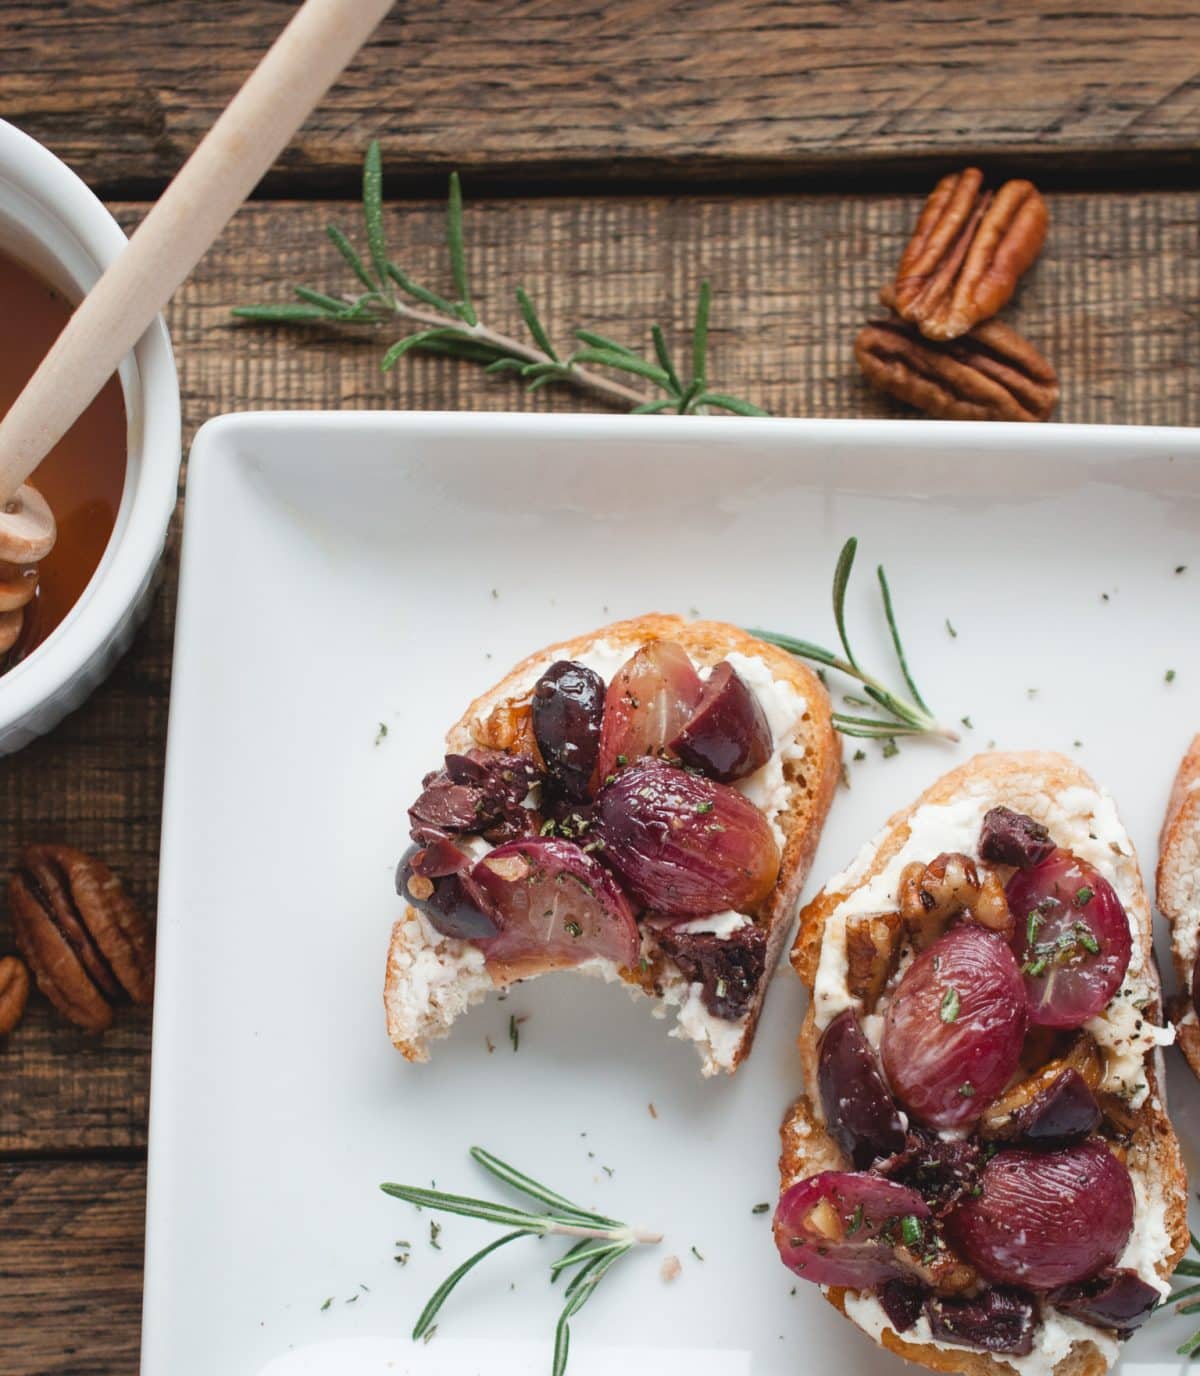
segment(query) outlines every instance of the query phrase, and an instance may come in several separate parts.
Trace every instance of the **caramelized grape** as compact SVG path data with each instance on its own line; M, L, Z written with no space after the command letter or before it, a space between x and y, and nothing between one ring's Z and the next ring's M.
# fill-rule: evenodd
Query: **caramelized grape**
M864 1171L879 1158L901 1152L905 1146L905 1133L896 1106L879 1070L873 1050L864 1035L852 1010L846 1010L829 1023L819 1044L818 1085L827 1130L856 1168Z
M606 694L595 787L599 787L621 767L649 754L661 755L693 714L702 693L701 680L687 653L675 642L659 641L640 648L615 674Z
M733 909L750 913L770 892L778 875L780 856L770 825L756 807L734 789L657 760L644 759L621 770L598 797L598 829L604 843L603 857L619 874L639 905L667 917L692 917Z
M500 935L480 943L489 965L503 968L506 975L572 966L592 958L603 958L625 967L636 963L641 942L630 905L610 873L572 841L549 837L513 841L495 848L476 863L469 877L500 921Z
M1034 1297L1024 1290L993 1287L972 1298L953 1299L929 1298L925 1307L933 1336L938 1342L1015 1355L1027 1355L1032 1351L1037 1315Z
M712 671L705 683L696 709L681 731L668 744L669 750L683 761L718 781L728 783L743 777L762 767L770 757L772 746L771 731L762 707L749 687L727 661L722 661Z
M1001 1139L1031 1147L1061 1147L1089 1136L1100 1127L1102 1114L1093 1092L1082 1075L1073 1067L1066 1067L1043 1084L1040 1076L1028 1088L1023 1084L1006 1093L985 1116L980 1130L984 1137ZM1009 1098L1014 1100L1012 1109L990 1122L997 1110L1004 1109Z
M1127 1337L1148 1318L1161 1299L1158 1289L1144 1281L1132 1269L1107 1268L1086 1282L1064 1287L1049 1294L1048 1302L1057 1308L1089 1325L1116 1329L1120 1337Z
M1132 952L1129 921L1114 890L1095 868L1067 851L1058 849L1042 863L1014 874L1005 890L1016 922L1014 949L1024 977L1031 1023L1055 1027L1077 1027L1104 1009L1124 978Z
M565 798L578 801L585 799L598 756L605 697L605 683L592 669L573 661L557 661L539 679L533 689L531 708L532 725L537 744L551 779Z
M929 1210L917 1192L868 1174L826 1171L794 1185L783 1194L775 1212L774 1235L783 1262L796 1274L817 1284L868 1288L907 1274L894 1249L903 1242L919 1242L929 1224Z
M1053 1152L1005 1151L992 1158L980 1177L981 1194L964 1200L948 1222L954 1244L989 1280L1046 1291L1086 1280L1113 1263L1124 1247L1133 1225L1134 1195L1128 1169L1113 1156L1102 1139L1093 1137L1080 1145Z
M950 929L915 959L901 979L886 1015L882 1041L883 1065L894 1093L918 1120L939 1128L960 1127L977 1119L987 1104L1003 1087L1018 1065L1026 1023L1025 995L1020 973L1010 950L999 937L972 923Z

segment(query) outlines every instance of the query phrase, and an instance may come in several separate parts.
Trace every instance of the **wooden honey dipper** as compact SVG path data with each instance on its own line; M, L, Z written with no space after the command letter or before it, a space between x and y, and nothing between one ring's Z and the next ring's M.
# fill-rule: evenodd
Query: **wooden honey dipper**
M300 125L391 8L393 0L306 0L126 244L73 314L39 367L0 422L0 655L12 648L20 634L26 609L36 590L39 564L54 547L57 526L48 503L26 480L88 406L296 132Z

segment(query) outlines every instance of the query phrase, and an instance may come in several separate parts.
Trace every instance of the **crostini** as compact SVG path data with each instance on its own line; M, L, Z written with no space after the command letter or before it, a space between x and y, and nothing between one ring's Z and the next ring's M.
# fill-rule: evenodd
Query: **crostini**
M1194 738L1175 776L1161 833L1156 889L1157 905L1170 924L1172 960L1182 995L1170 1004L1181 1048L1192 1070L1200 1077L1200 930L1200 735Z
M1121 1344L1168 1291L1167 1279L1188 1244L1186 1177L1161 1095L1161 1047L1169 1042L1151 944L1151 916L1134 850L1111 799L1074 763L1056 754L983 754L943 777L901 813L803 911L791 960L812 997L799 1040L806 1092L784 1120L775 1238L784 1262L887 1350L934 1370L980 1376L1101 1376L1117 1358Z
M444 765L430 774L409 813L412 844L397 871L397 891L408 905L393 929L386 965L385 1002L389 1037L409 1061L428 1060L430 1046L467 1008L516 981L567 968L621 982L656 1001L655 1013L676 1013L673 1035L695 1042L705 1075L734 1071L750 1050L770 975L784 946L840 772L840 748L825 687L803 663L727 624L653 614L614 624L531 655L471 705L447 735Z

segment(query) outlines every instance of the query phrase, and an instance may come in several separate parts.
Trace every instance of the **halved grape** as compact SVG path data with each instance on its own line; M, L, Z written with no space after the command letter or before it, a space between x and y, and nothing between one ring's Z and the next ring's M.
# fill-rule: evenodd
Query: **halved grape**
M606 690L603 679L587 666L573 661L558 661L550 666L534 686L531 705L531 719L537 745L550 776L564 797L574 800L585 799L598 756Z
M774 1237L783 1262L796 1274L817 1284L866 1288L909 1274L894 1252L901 1244L919 1245L929 1224L929 1211L919 1193L869 1174L827 1171L791 1186L781 1197L774 1218Z
M857 1169L864 1170L880 1158L904 1151L905 1132L895 1104L879 1070L874 1051L864 1035L853 1011L848 1009L833 1019L824 1031L819 1045L818 1074L819 1094L828 1132Z
M1120 1337L1127 1337L1149 1317L1162 1298L1158 1289L1144 1281L1137 1273L1127 1268L1107 1268L1087 1281L1053 1291L1047 1297L1050 1304L1077 1319L1094 1326L1116 1329Z
M1040 864L1014 873L1005 891L1016 922L1014 949L1023 974L1032 1024L1056 1027L1077 1027L1103 1010L1122 983L1131 955L1130 923L1114 890L1095 868L1066 850L1058 849Z
M1017 1068L1027 1019L1023 982L1011 951L1000 938L972 923L950 929L915 959L902 978L886 1013L881 1046L884 1068L894 1093L918 1120L939 1128L957 1127L975 1121Z
M766 763L772 751L772 734L763 709L752 691L727 661L722 661L713 670L704 684L697 707L680 732L668 742L668 749L685 762L718 781L728 783L752 773Z
M649 754L661 755L694 712L702 692L701 680L686 651L674 641L656 641L639 649L614 676L606 692L601 738L594 788L600 788L619 768Z
M1054 1152L1003 1151L987 1164L980 1178L980 1194L963 1201L947 1223L955 1247L991 1280L1045 1291L1086 1280L1113 1263L1126 1244L1133 1225L1134 1195L1129 1173L1100 1138L1091 1138L1079 1145Z
M475 864L469 876L502 927L496 937L479 943L490 966L503 969L505 975L568 967L592 958L603 958L623 967L636 964L640 943L637 926L628 902L612 875L576 844L556 837L515 840L496 847Z
M730 910L750 912L772 891L781 861L773 833L763 814L738 791L659 760L643 759L621 770L599 795L597 828L604 843L603 857L621 877L631 895L644 908L666 917L686 918Z

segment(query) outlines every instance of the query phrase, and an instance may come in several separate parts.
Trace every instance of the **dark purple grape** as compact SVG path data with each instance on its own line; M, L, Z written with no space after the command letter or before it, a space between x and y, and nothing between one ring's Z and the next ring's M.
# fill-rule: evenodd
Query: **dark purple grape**
M827 1130L856 1169L865 1170L878 1159L899 1153L905 1148L905 1132L895 1104L879 1069L875 1054L864 1035L852 1010L846 1010L831 1021L822 1035L819 1047L818 1076L819 1093Z
M1001 806L990 809L984 817L979 844L979 857L988 863L1012 865L1024 869L1039 864L1050 856L1056 847L1047 828L1028 815Z
M895 1253L909 1231L921 1236L930 1212L916 1192L869 1174L827 1171L791 1186L780 1199L774 1218L774 1237L783 1262L798 1275L817 1284L869 1288L906 1275L905 1266Z
M761 704L744 681L727 661L722 661L713 670L704 684L696 709L682 729L668 744L668 749L686 763L720 782L730 783L759 769L769 759L772 748L771 731Z
M916 1282L900 1279L885 1281L878 1289L877 1298L893 1329L898 1333L904 1333L913 1327L922 1313L926 1292L924 1288Z
M564 797L577 801L585 800L598 757L606 691L603 679L591 669L575 661L557 661L537 680L532 693L531 718L536 742L551 779Z
M489 966L502 967L508 976L574 966L594 957L609 960L621 967L637 963L640 937L633 912L613 876L575 843L552 836L515 841L496 847L475 864L468 879L481 892L489 910L500 918L500 933L482 944Z
M1086 1323L1099 1327L1116 1329L1120 1337L1127 1337L1148 1318L1161 1299L1161 1293L1128 1268L1107 1268L1089 1280L1053 1291L1047 1296L1048 1302L1056 1308Z
M779 872L780 852L764 815L735 789L657 760L643 759L620 770L598 797L598 830L604 844L603 855L641 906L663 916L687 918L729 910L750 912L771 892Z
M925 1306L933 1338L941 1342L988 1351L1021 1356L1031 1353L1037 1321L1036 1303L1032 1295L1020 1289L993 1286L981 1292L977 1297L952 1299L930 1296Z
M424 915L435 929L444 936L467 940L477 940L495 937L499 930L499 921L488 909L486 900L470 879L471 860L449 841L436 841L424 848L412 847L401 860L396 873L396 887L398 894Z
M1092 1090L1078 1070L1067 1066L1026 1103L1016 1108L997 1133L984 1133L1028 1147L1059 1148L1084 1139L1098 1129L1102 1120L1102 1114Z
M701 983L703 1004L713 1016L728 1020L737 1020L745 1014L753 1001L765 974L767 947L766 935L759 927L749 923L724 936L713 933L689 933L666 929L658 934L659 946L676 964L689 983Z
M1026 1024L1025 993L1017 963L1005 942L980 926L964 924L947 931L913 961L901 979L886 1014L882 1042L883 1066L896 1097L921 1122L940 1128L962 1127L978 1118L991 1099L1003 1088L1018 1065Z
M1099 1137L1056 1152L1002 1151L987 1163L980 1178L980 1193L963 1201L947 1223L956 1249L992 1281L1045 1291L1086 1280L1112 1264L1127 1242L1133 1223L1134 1195L1129 1173Z
M976 1139L943 1139L929 1130L915 1127L908 1134L903 1151L877 1164L875 1168L878 1173L919 1192L936 1218L942 1218L951 1211L962 1198L975 1190L984 1162L983 1152Z

